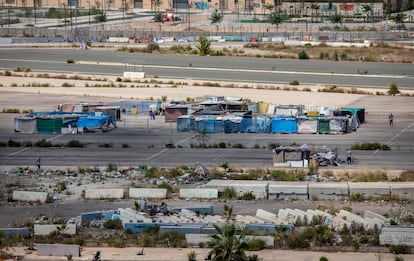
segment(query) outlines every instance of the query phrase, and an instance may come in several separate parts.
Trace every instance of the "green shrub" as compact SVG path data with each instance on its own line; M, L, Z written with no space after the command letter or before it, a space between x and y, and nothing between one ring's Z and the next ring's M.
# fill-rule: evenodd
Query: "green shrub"
M265 241L260 239L254 239L250 241L247 241L246 249L244 250L249 251L259 251L265 248Z
M255 200L255 195L251 192L245 192L241 197L242 200Z
M237 197L237 193L234 187L226 187L223 193L223 197L226 199L233 199Z
M188 261L195 261L197 260L197 256L198 254L194 251L189 251L191 252L187 253Z
M154 51L160 51L160 47L158 43L152 43L154 42L150 43L149 43L146 48L146 52L148 53L152 53Z
M310 58L308 54L303 50L299 52L298 55L298 59L308 59Z
M236 143L232 145L232 148L243 148L244 147L243 144L239 143Z
M79 141L77 140L71 140L67 142L65 146L68 147L76 147L81 148L85 146Z
M383 150L387 151L392 149L387 145L385 144L373 143L362 143L360 144L356 143L358 144L353 144L351 148L353 150Z
M34 143L34 146L37 147L51 147L54 145L49 141L44 140L46 139L42 139Z
M21 142L10 139L9 139L7 144L9 148L10 147L21 147Z
M73 87L76 85L67 82L63 82L65 83L62 83L61 87Z
M387 90L388 95L392 96L396 96L395 95L400 93L400 91L398 89L397 85L395 83L391 83L389 86L388 92Z
M293 80L288 84L293 85L299 85L299 81L297 80Z
M99 147L102 148L112 148L113 146L113 144L111 143L103 143L99 144Z
M328 258L324 256L320 257L319 261L328 261Z
M391 245L389 248L391 252L398 255L401 254L410 254L411 252L411 248L409 246L405 245Z
M109 219L111 220L106 220L103 224L104 228L109 229L116 229L120 230L123 229L123 225L121 220L113 220Z
M219 148L226 148L227 146L225 142L220 142L218 145Z

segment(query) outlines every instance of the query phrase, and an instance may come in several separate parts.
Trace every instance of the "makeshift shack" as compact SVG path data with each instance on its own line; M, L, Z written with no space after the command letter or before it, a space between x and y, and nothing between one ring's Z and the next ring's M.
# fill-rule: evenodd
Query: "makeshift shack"
M273 161L274 167L307 167L308 165L311 152L311 148L305 144L303 146L297 147L290 146L284 147L283 146L273 149Z

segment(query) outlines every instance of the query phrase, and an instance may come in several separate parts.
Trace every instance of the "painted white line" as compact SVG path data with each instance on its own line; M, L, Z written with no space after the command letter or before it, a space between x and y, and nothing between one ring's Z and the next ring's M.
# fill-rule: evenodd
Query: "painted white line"
M6 159L14 156L18 154L28 150L33 147L26 147L20 150L10 154L3 157L2 159ZM51 141L60 137L66 134L61 134L59 135L58 135L48 139L45 140L47 141Z
M164 149L161 151L145 159L146 160L150 160L159 155L160 155L166 151L170 150L167 148L165 149Z
M413 126L414 122L412 123L402 130L396 135L385 144L389 145L392 145L393 140L394 141L405 132L410 128Z

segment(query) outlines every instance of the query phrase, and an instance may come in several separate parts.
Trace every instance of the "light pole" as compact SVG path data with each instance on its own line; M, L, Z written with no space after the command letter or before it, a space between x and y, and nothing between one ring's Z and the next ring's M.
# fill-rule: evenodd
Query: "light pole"
M90 14L91 16L90 9L90 1L89 0L85 2L89 3L88 4L88 22L89 26L91 21L90 20Z

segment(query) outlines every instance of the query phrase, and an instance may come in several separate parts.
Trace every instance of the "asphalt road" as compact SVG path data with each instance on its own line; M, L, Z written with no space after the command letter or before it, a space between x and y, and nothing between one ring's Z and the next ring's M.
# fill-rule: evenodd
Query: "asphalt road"
M50 72L100 74L107 75L122 75L124 71L144 70L147 76L156 76L160 78L185 79L220 80L268 83L282 83L286 84L296 79L302 84L312 84L362 87L373 88L388 88L390 83L395 83L401 89L414 89L414 68L411 64L397 63L352 62L344 61L337 62L331 61L284 59L269 59L265 58L257 59L242 57L204 57L188 55L168 55L120 52L113 52L106 49L89 50L81 53L78 48L68 49L17 49L0 49L0 69L13 70L18 67L23 68L29 68L33 71ZM66 63L69 59L75 60L76 64Z
M244 149L195 149L190 145L199 143L192 133L177 133L175 124L165 123L160 117L146 128L145 117L140 124L124 124L132 123L138 119L124 117L123 125L111 132L76 135L58 135L22 134L13 132L13 118L17 115L2 115L2 123L0 127L0 141L6 142L10 139L22 141L37 141L43 138L58 144L75 139L87 145L83 148L19 148L1 147L0 152L0 166L33 166L37 158L41 157L43 166L105 166L110 163L120 166L137 166L141 165L166 166L194 165L197 161L207 166L218 166L226 162L233 166L254 167L272 167L272 155L267 146L272 143L278 143L282 145L299 144L308 144L318 149L323 146L338 148L339 158L344 158L346 150L356 143L373 142L390 145L392 151L354 151L354 155L361 163L357 166L341 166L347 168L413 169L412 152L414 148L413 115L414 101L412 97L362 95L355 103L343 105L351 107L364 107L367 113L366 122L357 131L343 135L266 134L212 134L207 137L210 144L225 142L229 144L241 143ZM235 57L203 57L193 56L136 54L90 50L84 53L74 49L16 49L10 50L0 49L0 68L14 68L19 67L30 68L35 71L51 71L72 72L83 71L115 74L123 71L122 63L135 57L145 59L145 69L154 70L154 74L164 70L174 74L175 70L183 72L194 71L216 79L218 73L232 79L256 81L249 76L261 76L265 79L271 79L273 73L262 73L265 69L274 66L287 71L280 77L296 70L295 77L315 78L320 82L332 80L336 83L337 77L326 77L319 73L331 71L351 74L358 66L374 74L382 75L384 80L391 80L384 75L398 75L397 80L406 81L413 89L414 77L414 67L407 64L311 61L239 58ZM368 80L379 86L377 77L357 76L346 76L349 83L353 79L360 83ZM62 97L54 97L37 98L39 103L57 104L62 102ZM12 101L11 108L34 98L29 95L19 94L18 99ZM77 61L100 61L100 65L72 64L66 63L67 58ZM393 127L388 126L387 117L390 111L395 115L395 123ZM205 72L204 68L212 68L218 65L225 70L220 72L212 71ZM251 75L241 71L236 75L226 70L230 69L238 70L251 70ZM98 146L104 143L113 143L113 148L102 148ZM6 95L0 99L3 104L11 101ZM164 146L171 143L176 144L176 148L168 149ZM112 64L102 65L103 62L112 62ZM123 148L122 144L128 144L128 148ZM192 67L188 67L188 63L192 63Z

